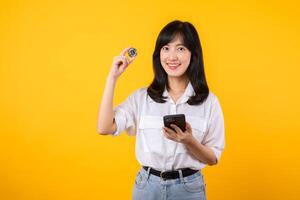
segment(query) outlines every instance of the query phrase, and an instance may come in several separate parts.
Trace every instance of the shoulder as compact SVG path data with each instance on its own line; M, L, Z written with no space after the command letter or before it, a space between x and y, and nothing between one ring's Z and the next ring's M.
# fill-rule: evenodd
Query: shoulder
M216 101L217 97L215 93L211 91L209 91L209 94L206 101L208 102L212 102Z
M141 87L135 90L136 91L131 92L130 96L140 96L145 94L146 92L147 94L147 87Z
M136 101L143 99L145 96L146 98L147 92L147 87L141 87L139 88L134 91L130 93L129 98L134 99Z
M208 96L206 100L206 104L207 103L211 105L219 104L219 98L218 97L214 92L210 91Z

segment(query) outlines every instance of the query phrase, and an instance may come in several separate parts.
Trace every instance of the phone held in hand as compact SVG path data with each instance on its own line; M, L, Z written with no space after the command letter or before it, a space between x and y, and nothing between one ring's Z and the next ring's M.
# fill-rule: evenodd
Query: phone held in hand
M175 131L176 133L175 129L170 126L171 124L175 124L176 125L184 132L186 130L185 127L186 126L185 115L183 114L176 114L174 115L166 115L163 117L164 125L164 126L169 128Z

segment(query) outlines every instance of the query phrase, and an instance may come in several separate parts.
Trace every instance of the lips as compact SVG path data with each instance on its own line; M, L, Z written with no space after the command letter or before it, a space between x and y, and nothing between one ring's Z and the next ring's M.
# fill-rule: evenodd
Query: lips
M167 63L168 67L172 70L174 70L179 66L181 65L177 63Z

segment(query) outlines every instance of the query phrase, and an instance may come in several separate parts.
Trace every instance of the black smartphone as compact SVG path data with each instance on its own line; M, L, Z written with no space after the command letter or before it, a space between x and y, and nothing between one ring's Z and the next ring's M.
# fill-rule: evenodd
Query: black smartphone
M170 128L176 132L170 125L173 124L177 125L183 132L187 129L185 129L186 124L185 119L185 115L183 114L176 114L174 115L167 115L163 117L164 125L166 127Z

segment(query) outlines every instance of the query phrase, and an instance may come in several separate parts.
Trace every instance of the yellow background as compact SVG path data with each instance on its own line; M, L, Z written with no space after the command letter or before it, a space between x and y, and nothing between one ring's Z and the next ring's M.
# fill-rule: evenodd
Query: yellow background
M138 56L118 81L115 93L114 105L121 103L129 94L140 87L146 86L152 81L152 55L157 35L163 26L175 19L189 21L195 25L199 33L203 48L206 73L210 88L219 98L224 113L226 133L226 146L218 165L204 168L203 172L207 186L207 200L248 200L252 199L263 200L270 199L274 200L299 199L300 193L300 124L299 120L300 108L299 78L300 66L300 5L293 1L157 1L88 1L8 1L0 2L0 173L0 199L6 200L69 199L130 199L134 179L139 167L134 154L135 137L128 137L124 132L120 137L100 136L96 130L97 115L106 79L113 57L119 54L123 48L132 45L138 49Z

